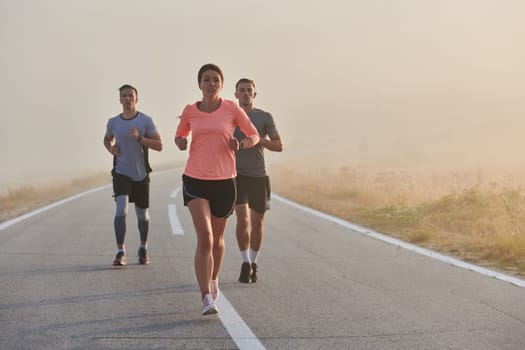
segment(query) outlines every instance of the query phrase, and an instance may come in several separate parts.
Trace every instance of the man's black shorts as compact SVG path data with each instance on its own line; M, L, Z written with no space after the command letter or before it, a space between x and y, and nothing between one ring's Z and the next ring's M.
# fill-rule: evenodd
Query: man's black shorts
M129 203L133 202L137 207L145 209L149 208L150 186L150 178L148 174L142 181L132 181L132 179L127 176L121 174L115 173L113 170L112 174L113 178L113 186L114 196L116 197L121 195L125 195L129 196Z
M238 175L236 179L237 185L237 197L236 204L248 204L249 208L259 213L264 213L269 207L269 201L271 193L270 182L268 176L260 177L251 177L242 175Z
M236 195L236 188L235 179L215 180L205 180L193 178L186 175L182 175L184 204L186 206L191 200L196 198L205 199L209 201L211 213L216 217L221 218L228 218L233 212Z

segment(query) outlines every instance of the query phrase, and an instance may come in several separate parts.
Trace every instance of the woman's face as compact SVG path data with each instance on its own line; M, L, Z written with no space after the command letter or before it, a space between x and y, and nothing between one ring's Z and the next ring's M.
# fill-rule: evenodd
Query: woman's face
M223 83L220 74L213 70L207 70L203 72L199 86L202 92L203 97L214 98L218 97L220 92L222 89L222 85Z

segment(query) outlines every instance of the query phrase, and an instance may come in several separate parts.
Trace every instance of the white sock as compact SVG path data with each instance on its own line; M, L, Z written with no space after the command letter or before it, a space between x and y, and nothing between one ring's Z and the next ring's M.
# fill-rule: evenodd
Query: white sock
M252 263L256 263L256 260L259 252L254 250L250 248L249 251L249 258L251 262Z
M248 248L247 250L245 250L241 251L241 256L244 263L251 263L249 252Z

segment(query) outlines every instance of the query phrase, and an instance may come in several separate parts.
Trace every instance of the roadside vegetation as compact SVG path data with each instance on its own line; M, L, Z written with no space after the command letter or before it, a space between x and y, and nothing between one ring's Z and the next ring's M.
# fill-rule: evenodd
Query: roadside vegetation
M6 194L0 196L0 222L10 219L37 208L92 188L110 183L112 178L108 173L76 178L66 183L61 183L37 187L31 186L26 186L8 190Z
M477 169L460 173L456 171L407 171L354 168L347 166L310 166L306 164L289 164L272 166L271 173L273 191L291 200L394 237L484 266L498 269L511 274L525 276L525 192L516 177L490 174Z
M4 194L0 194L0 222L8 220L32 210L68 197L75 194L103 185L111 184L112 179L109 171L75 178L67 182L59 182L41 186L26 186L10 189ZM154 167L155 171L171 169L182 165L179 161L178 163L170 163L156 164Z

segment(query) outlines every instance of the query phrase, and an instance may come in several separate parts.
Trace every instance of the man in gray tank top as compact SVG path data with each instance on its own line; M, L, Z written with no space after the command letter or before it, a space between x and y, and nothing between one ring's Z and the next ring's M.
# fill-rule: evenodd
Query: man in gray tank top
M260 142L252 148L239 150L236 154L237 178L237 199L235 209L237 219L236 232L237 240L242 259L241 272L239 278L240 283L255 283L257 279L257 257L262 246L264 231L264 219L265 211L269 208L268 203L270 196L270 183L265 164L264 149L281 153L283 146L271 114L253 106L254 100L256 96L255 85L252 80L244 78L238 81L236 85L235 94L240 106L244 109L259 133ZM246 136L237 128L234 135L239 141Z
M103 142L105 147L113 156L113 168L111 172L113 179L113 187L116 206L116 211L114 219L114 227L117 245L117 253L113 262L113 266L125 266L127 262L124 242L126 231L126 218L128 210L128 203L133 202L138 221L138 228L140 235L140 246L138 250L138 264L149 264L149 258L147 252L147 242L150 221L149 210L149 192L150 182L149 173L151 169L149 165L148 152L150 148L157 151L162 151L162 140L151 117L137 110L138 94L134 87L126 84L119 88L120 102L123 107L122 113L108 120Z

